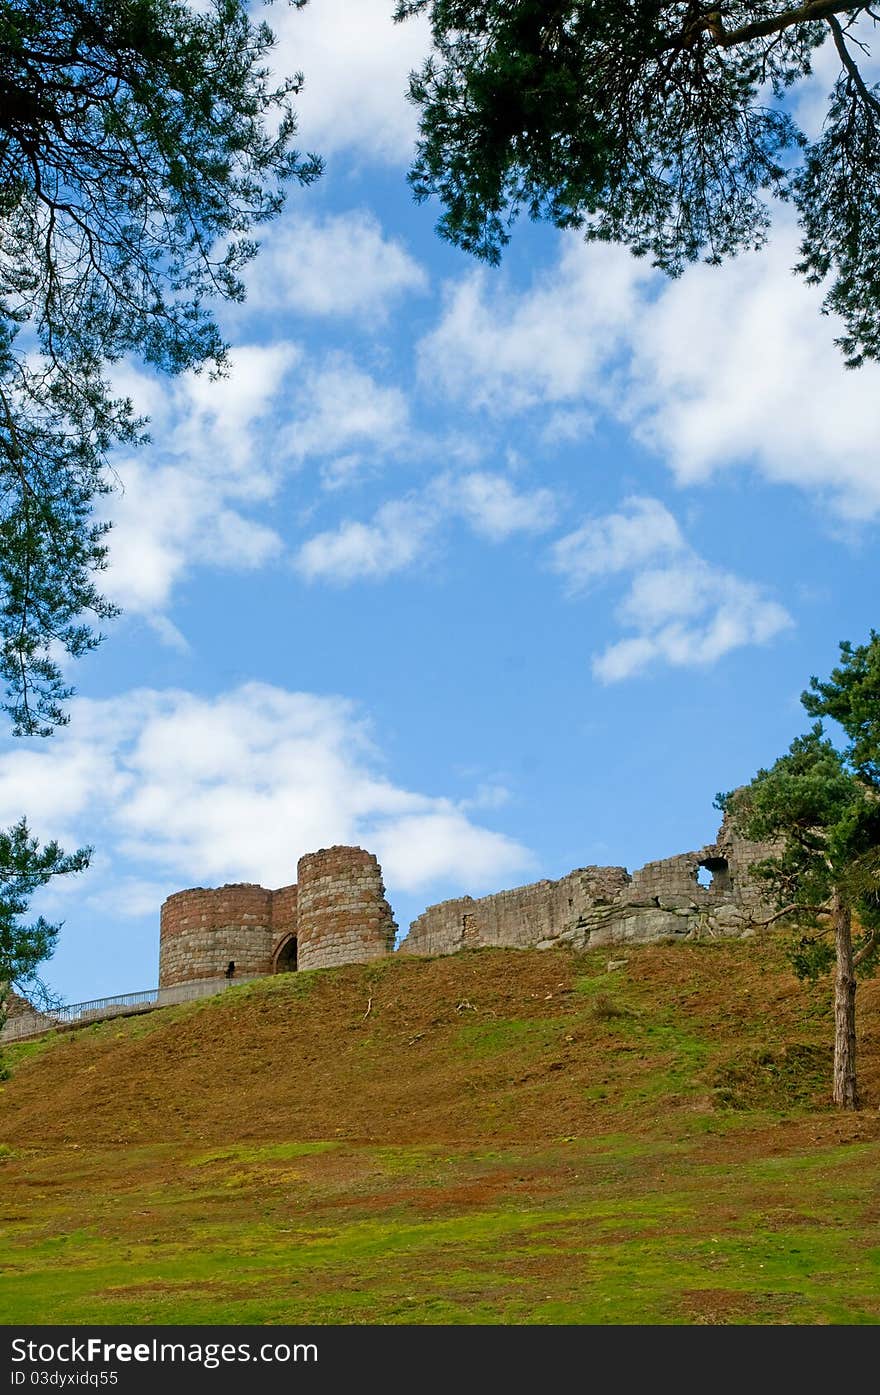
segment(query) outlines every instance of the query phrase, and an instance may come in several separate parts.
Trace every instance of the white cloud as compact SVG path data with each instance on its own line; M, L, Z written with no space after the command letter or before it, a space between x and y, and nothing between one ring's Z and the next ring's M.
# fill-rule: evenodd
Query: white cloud
M665 456L679 484L707 481L718 469L752 464L772 483L793 485L830 499L845 517L866 517L880 510L880 475L877 443L880 438L880 363L847 372L832 338L840 327L820 314L821 290L805 286L789 270L796 259L795 237L780 232L762 253L744 255L722 269L694 266L680 281L666 285L656 302L646 308L633 342L632 373L628 399L617 404L621 413L634 422L642 438Z
M417 132L417 114L406 98L409 71L418 67L431 48L427 23L422 16L397 26L391 22L392 0L315 0L302 11L278 7L269 17L279 41L273 60L276 72L287 75L302 70L307 84L296 105L299 118L298 147L316 151L328 158L342 151L377 161L406 164L412 154Z
M166 647L177 650L178 653L185 654L191 652L191 647L186 637L180 630L167 616L160 614L151 614L148 618L148 623Z
M621 511L587 519L580 527L556 542L552 549L552 567L566 577L570 591L581 589L596 578L635 568L661 555L680 553L685 545L679 526L670 512L658 500L633 495L624 501Z
M557 507L556 498L551 490L544 488L528 491L518 491L506 476L479 471L441 482L438 487L442 498L445 493L447 506L451 511L458 511L474 531L492 541L501 541L518 532L539 533L547 530L556 520Z
M390 828L376 832L376 850L389 884L414 892L427 883L453 876L462 887L471 890L495 888L509 875L519 873L524 867L524 850L510 840L501 838L498 834L475 826L461 809L449 805L444 809L438 805L432 812L401 817Z
M254 425L267 415L292 369L300 364L303 356L299 345L283 340L266 345L244 344L235 346L229 376L216 382L206 373L188 374L175 385L179 389L175 402L179 419L173 447L177 454L223 457L225 469L237 467L250 486Z
M399 240L386 238L376 217L364 209L317 219L294 212L284 214L263 241L261 251L248 275L248 305L258 310L291 310L311 315L368 318L374 323L385 323L391 303L405 293L424 291L428 277Z
M141 915L176 887L251 879L273 887L293 881L300 854L335 843L359 844L379 853L389 886L412 892L443 878L459 886L488 887L531 864L531 855L512 839L472 822L466 804L401 788L388 779L364 718L350 701L251 683L212 699L181 691L139 690L109 701L74 700L70 726L42 747L0 754L0 825L10 823L26 806L35 831L75 844L81 826L103 851L96 872L65 886L65 899L82 896L101 909L124 915Z
M196 564L207 564L241 571L259 567L282 551L281 539L273 529L247 518L226 504L223 494L225 488L238 502L239 490L218 472L200 469L199 464L151 466L136 457L118 465L125 482L125 493L112 499L113 528L110 535L110 570L106 590L129 613L147 614L155 622L155 614L168 604L174 585ZM180 648L181 635L172 635L163 622L158 633Z
M582 440L591 435L595 427L595 416L592 412L576 408L562 408L550 412L546 423L541 432L541 441L548 447Z
M460 807L470 809L495 809L503 807L511 802L512 794L507 785L498 780L488 780L479 784L473 795L469 799L460 801Z
M130 876L114 877L111 884L98 891L88 894L85 899L88 907L102 914L125 918L138 919L149 916L155 917L157 909L168 894L168 882ZM71 881L65 889L67 901L77 890L77 883ZM112 863L104 869L112 872Z
M631 677L656 664L691 667L710 665L735 648L768 642L793 623L787 611L759 587L705 561L690 548L672 514L657 500L635 496L625 501L619 512L591 519L556 543L551 550L551 568L564 576L571 594L610 577L629 574L628 588L616 611L617 620L635 633L611 644L593 659L593 673L606 684Z
M322 579L344 584L360 579L380 580L411 566L422 556L428 539L436 524L435 516L416 499L392 501L382 505L369 524L348 520L335 529L318 533L301 546L294 561L297 569L308 581Z
M126 613L144 616L166 644L184 651L188 641L165 615L177 584L197 565L244 571L263 567L281 556L285 545L273 521L254 516L272 502L287 475L310 461L319 462L325 487L334 487L379 466L412 442L408 400L400 389L381 385L344 353L331 353L319 361L307 360L298 346L284 341L265 346L241 346L234 351L231 376L219 381L193 374L162 382L127 365L116 374L116 389L133 397L136 408L150 413L151 444L114 463L122 486L105 503L112 524L106 592Z
M230 377L219 381L193 374L162 382L129 366L115 375L114 387L132 396L137 409L149 412L152 441L135 455L114 461L121 487L105 501L112 523L106 591L126 612L146 616L167 642L182 648L187 642L162 614L176 585L194 565L203 564L243 570L259 567L279 554L283 545L275 529L249 516L247 510L265 504L275 493L283 466L266 447L270 416L288 375L300 359L300 350L289 342L266 346L244 346L235 351Z
M588 246L574 233L560 235L560 258L554 269L537 274L527 290L517 294L508 278L476 271L448 290L443 318L419 346L421 377L457 402L509 416L537 406L553 412L601 407L624 422L666 460L678 484L705 482L722 468L755 468L771 483L795 486L831 502L838 514L863 519L880 511L880 477L876 444L880 436L880 363L847 372L833 340L841 326L820 314L822 289L806 286L790 271L797 258L797 232L780 218L770 245L759 253L745 254L719 268L695 264L678 281L668 281L621 247Z
M285 425L286 448L295 459L341 457L346 463L346 474L350 475L366 459L374 460L400 448L408 438L410 422L407 398L399 388L382 386L345 353L333 353L319 364L310 364L301 376L290 417Z
M639 290L652 277L647 265L608 245L587 247L576 234L563 236L558 266L538 274L528 293L517 294L503 273L476 270L446 288L444 312L439 325L421 341L418 354L420 378L425 385L440 389L453 399L505 415L532 407L577 402L598 390L610 358L624 340L639 308Z
M603 682L617 681L636 675L657 662L676 667L699 667L711 665L735 648L766 643L791 626L793 620L783 606L767 597L758 586L711 566L698 557L692 557L669 569L652 569L636 576L619 610L620 619L638 631L636 635L614 643L594 659L593 672Z
M444 474L432 479L421 493L384 503L367 523L347 519L333 529L323 531L306 540L295 557L296 569L309 580L324 580L344 585L357 580L381 580L423 561L438 531L451 519L460 518L476 533L492 542L501 542L516 533L536 533L546 531L556 519L556 498L549 489L518 491L506 476L479 471L458 475Z

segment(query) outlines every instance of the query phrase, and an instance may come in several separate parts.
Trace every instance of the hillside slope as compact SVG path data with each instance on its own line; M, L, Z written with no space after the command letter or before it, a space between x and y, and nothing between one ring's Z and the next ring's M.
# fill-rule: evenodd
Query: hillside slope
M574 1134L655 1127L673 1134L694 1117L766 1109L790 1117L828 1106L832 1039L828 983L809 992L787 969L778 936L757 941L664 944L640 947L611 959L611 952L481 950L432 960L393 960L262 980L201 1002L59 1035L9 1053L18 1066L2 1093L1 1139L7 1142L340 1139L399 1141L480 1138L537 1140ZM880 1101L880 985L870 981L860 988L860 1078L870 1118Z
M234 988L214 999L53 1036L8 1051L15 1074L0 1090L0 1310L6 1323L406 1323L753 1324L880 1323L880 983L860 988L861 1076L867 1107L857 1116L830 1109L830 985L807 992L787 969L778 937L758 942L654 945L627 952L609 969L610 952L477 951L445 959L394 961L280 977Z

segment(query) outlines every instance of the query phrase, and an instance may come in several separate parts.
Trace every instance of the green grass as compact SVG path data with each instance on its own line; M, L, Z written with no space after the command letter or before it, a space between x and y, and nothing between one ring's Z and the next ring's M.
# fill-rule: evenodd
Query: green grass
M183 1158L179 1147L21 1152L4 1158L0 1304L6 1322L233 1323L431 1322L580 1323L875 1323L880 1321L880 1233L872 1200L880 1181L880 1147L870 1144L722 1166L696 1160L691 1147L612 1138L528 1148L476 1149L279 1144L193 1150Z
M458 1031L457 1045L474 1058L482 1058L505 1054L520 1049L528 1053L546 1046L556 1044L569 1028L567 1019L544 1019L540 1018L522 1019L509 1018L464 1023Z

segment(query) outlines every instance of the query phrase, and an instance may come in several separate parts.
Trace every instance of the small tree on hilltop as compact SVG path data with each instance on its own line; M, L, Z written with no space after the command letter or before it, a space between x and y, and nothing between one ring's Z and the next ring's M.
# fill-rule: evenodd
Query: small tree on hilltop
M856 975L876 965L880 919L880 638L872 632L870 644L854 649L847 642L841 645L842 664L825 684L814 679L801 700L811 715L834 717L851 738L848 747L839 752L818 722L807 735L798 737L770 769L761 769L749 785L718 797L717 802L739 833L752 840L775 843L779 852L754 865L753 872L764 880L779 909L771 920L786 918L797 927L789 957L799 978L815 980L834 963L834 1103L845 1109L860 1107L856 1068ZM853 934L854 912L859 923Z
M27 925L22 920L33 894L55 877L81 871L88 866L92 849L83 847L72 854L65 854L54 840L41 847L31 835L26 820L22 819L8 830L0 831L0 1029L6 1021L5 1005L10 988L15 988L42 1006L48 1005L48 995L37 973L38 966L52 955L61 925L49 923L41 916ZM0 1063L0 1079L4 1071Z

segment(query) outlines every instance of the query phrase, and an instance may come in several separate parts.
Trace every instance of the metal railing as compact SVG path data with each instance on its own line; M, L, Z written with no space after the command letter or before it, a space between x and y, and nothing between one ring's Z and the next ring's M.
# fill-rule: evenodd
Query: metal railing
M151 989L51 1008L44 1013L35 1009L18 1014L8 1019L0 1033L0 1042L7 1043L31 1038L66 1025L85 1025L121 1015L129 1015L214 995L240 983L248 981L259 975L241 975L230 979L220 977L171 986Z

